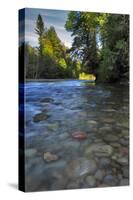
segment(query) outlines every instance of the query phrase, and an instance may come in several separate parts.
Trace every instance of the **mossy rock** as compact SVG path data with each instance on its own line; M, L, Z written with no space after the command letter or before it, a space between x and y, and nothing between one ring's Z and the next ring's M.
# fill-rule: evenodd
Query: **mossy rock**
M48 114L41 112L43 113L40 113L36 114L33 118L33 122L37 122L35 123L46 120L49 116L50 115L46 115Z

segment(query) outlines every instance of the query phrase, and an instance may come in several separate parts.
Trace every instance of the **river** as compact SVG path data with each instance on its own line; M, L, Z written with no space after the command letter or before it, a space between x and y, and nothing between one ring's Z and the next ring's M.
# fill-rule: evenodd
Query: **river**
M27 82L25 85L25 176L26 191L51 190L81 188L102 187L128 185L129 183L129 163L128 159L129 155L129 93L128 86L120 84L96 84L85 81L74 80L61 81L35 82ZM72 137L76 133L80 133L86 136L84 139Z

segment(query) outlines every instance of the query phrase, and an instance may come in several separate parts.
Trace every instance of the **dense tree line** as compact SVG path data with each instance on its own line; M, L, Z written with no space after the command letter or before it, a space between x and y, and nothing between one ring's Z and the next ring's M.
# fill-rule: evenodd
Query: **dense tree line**
M72 32L74 39L72 47L70 50L71 55L78 58L82 61L83 70L88 73L94 73L98 80L111 82L119 80L122 78L128 78L129 70L129 15L95 13L79 12L73 11L69 13L68 18L65 25L67 30Z
M20 52L23 48L25 53L24 59L25 57L25 77L28 79L59 78L78 78L79 74L80 64L80 62L71 58L69 53L67 53L68 48L62 43L57 34L54 27L52 25L48 30L44 23L42 19L41 15L38 15L38 18L37 18L35 31L38 36L38 47L33 47L27 43L22 45L20 48Z
M112 82L120 80L122 78L128 79L129 73L129 16L127 15L98 13L80 12L72 11L68 13L67 20L65 26L66 30L72 32L73 40L72 46L70 49L66 48L59 38L53 26L51 26L48 30L40 14L36 21L36 26L35 31L38 36L38 47L33 47L28 44L23 44L20 48L20 53L22 49L24 49L25 55L25 74L26 78L32 79L47 78L79 78L82 72L82 79L84 74L95 74L97 80L104 81Z

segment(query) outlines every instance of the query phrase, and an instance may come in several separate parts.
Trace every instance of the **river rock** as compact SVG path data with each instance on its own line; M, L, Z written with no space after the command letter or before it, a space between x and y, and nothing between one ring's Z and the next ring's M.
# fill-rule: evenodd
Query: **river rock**
M111 127L109 126L104 126L100 128L99 129L100 133L102 133L105 132L103 133L110 131L111 131Z
M72 138L76 139L81 140L87 139L88 136L86 132L78 131L73 133L72 134Z
M128 158L126 157L121 157L117 159L117 162L122 165L128 165Z
M46 120L49 116L50 115L48 115L44 112L40 113L39 113L34 116L33 119L34 122L38 122Z
M44 103L51 103L55 101L51 98L47 97L47 98L40 99L42 100L39 102Z
M104 179L104 183L110 185L108 186L113 186L117 185L119 181L118 181L116 177L110 174L110 175L105 176Z
M104 170L100 170L100 169L96 171L95 175L95 179L99 181L102 181L105 175L105 171Z
M75 177L79 177L86 174L91 174L95 172L97 168L97 164L96 164L95 160L83 158L80 158L73 160L69 163L68 164L66 168L66 173L68 177L73 178Z
M65 141L65 139L62 143L62 147L64 150L65 151L68 153L68 151L70 155L74 155L76 152L76 155L79 150L80 148L80 143L81 142L77 141L73 140L75 141L71 140L73 141L69 140Z
M98 123L94 120L88 120L88 124L95 125Z
M52 124L48 124L48 127L47 125L48 130L52 131L56 131L57 130L59 126L58 123L50 123Z
M31 149L26 149L25 151L25 155L26 157L30 157L34 156L37 152L37 150L33 148L29 148Z
M121 143L119 144L122 144L124 146L129 146L129 140L124 138L121 138L119 142Z
M96 185L96 181L94 176L87 176L85 180L86 183L88 187L95 187Z
M125 136L129 136L129 130L127 130L123 129L122 131L122 135Z
M128 128L129 128L129 121L124 121L122 124L123 127Z
M113 150L113 148L109 145L107 145L102 143L100 144L93 144L91 145L87 148L85 153L88 155L94 153L95 155L99 157L103 157L110 156L112 154Z
M55 161L58 160L58 156L49 152L45 152L47 153L44 153L44 160L47 162Z
M68 183L66 188L69 189L75 189L80 188L80 182L77 180L73 181L72 181Z
M109 134L105 135L103 139L104 139L105 142L115 142L119 140L119 138L117 136Z
M108 158L104 157L100 159L99 162L99 167L102 168L106 168L110 166L111 160Z
M116 142L111 142L110 145L115 148L118 148L122 146L118 143Z
M129 154L129 150L128 147L121 147L119 150L121 155L125 156Z
M111 109L107 108L102 110L105 112L115 112L117 110L113 109L109 108Z
M114 119L110 118L106 118L102 119L102 122L107 123L113 123L114 121Z
M65 132L66 133L62 133L59 135L59 139L64 140L69 137L69 134Z
M122 168L123 175L125 178L129 178L129 168L130 167L126 166Z
M123 186L129 185L129 179L123 179L120 181L120 185Z

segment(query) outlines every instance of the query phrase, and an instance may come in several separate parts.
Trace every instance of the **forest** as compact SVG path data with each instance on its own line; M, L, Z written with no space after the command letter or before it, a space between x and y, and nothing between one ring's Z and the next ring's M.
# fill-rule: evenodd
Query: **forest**
M19 47L20 63L23 58L22 54L24 51L25 69L25 75L26 79L78 79L86 77L93 74L96 78L97 81L104 82L114 82L122 80L128 81L129 77L129 15L119 14L95 13L86 12L70 11L68 14L67 19L65 25L66 30L72 34L73 40L72 47L70 48L66 47L63 43L58 36L54 27L52 26L48 28L46 27L41 15L39 14L36 20L36 25L35 32L38 36L38 47L33 47L28 43L24 43Z

